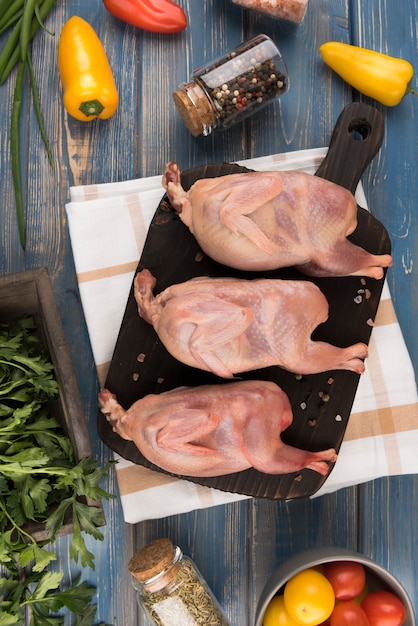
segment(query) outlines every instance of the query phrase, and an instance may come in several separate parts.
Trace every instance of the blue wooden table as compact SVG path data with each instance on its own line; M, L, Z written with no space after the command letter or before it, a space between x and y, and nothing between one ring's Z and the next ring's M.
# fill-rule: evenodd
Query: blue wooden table
M274 153L326 146L337 117L346 104L361 98L323 65L317 47L326 40L346 41L405 58L416 64L418 53L418 6L416 0L403 0L401 12L397 3L380 0L311 0L304 22L298 27L244 10L226 0L178 0L188 14L188 29L177 35L161 36L138 30L111 17L100 0L58 2L46 22L55 37L39 31L31 51L48 134L52 146L54 169L49 167L28 93L23 105L22 129L26 139L22 152L28 245L23 253L18 240L9 151L9 127L14 75L0 89L0 272L4 274L47 265L78 377L95 453L103 464L112 457L110 451L97 439L96 426L98 384L79 295L64 207L71 185L106 182L160 174L168 160L177 159L184 169L209 162L232 161ZM87 541L95 556L96 572L82 571L82 578L97 586L97 620L118 626L135 626L141 623L126 564L136 549L156 537L169 536L195 559L234 626L251 626L259 593L272 570L293 553L312 546L335 545L361 551L388 568L400 579L418 609L418 547L416 531L418 523L418 476L382 479L312 500L277 502L255 499L135 525L125 524L118 499L105 503L106 524L104 542ZM362 179L370 207L387 228L392 239L394 263L387 277L399 320L415 369L418 373L418 282L415 276L415 256L418 252L418 224L415 216L418 199L418 99L411 95L391 110L377 104L385 119L386 134L382 148ZM290 90L280 101L225 133L193 139L173 107L171 92L197 68L261 31L271 36L278 44L289 66ZM74 13L88 20L98 33L108 53L121 96L117 114L107 122L82 124L64 114L56 58L58 36L65 21ZM72 578L81 569L68 561L68 536L56 541L61 566ZM105 488L117 494L116 476L112 472Z

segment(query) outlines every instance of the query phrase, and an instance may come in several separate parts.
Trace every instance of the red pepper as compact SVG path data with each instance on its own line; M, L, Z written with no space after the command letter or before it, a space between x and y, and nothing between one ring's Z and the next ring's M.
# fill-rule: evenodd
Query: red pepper
M113 15L119 19L127 23L142 29L153 32L167 34L180 32L187 27L187 18L182 8L171 0L103 0L106 9Z

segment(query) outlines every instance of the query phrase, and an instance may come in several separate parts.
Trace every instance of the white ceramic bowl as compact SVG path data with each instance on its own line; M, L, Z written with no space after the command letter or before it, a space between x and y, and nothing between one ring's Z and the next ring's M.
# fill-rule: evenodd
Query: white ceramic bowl
M406 618L403 626L416 626L413 607L409 598L403 586L390 572L369 558L359 553L341 548L325 547L306 550L290 558L277 568L270 577L261 594L257 607L255 618L255 626L262 626L265 612L271 600L292 576L307 568L317 566L329 562L345 560L358 562L365 566L367 583L370 590L384 589L393 592L402 602L406 611Z

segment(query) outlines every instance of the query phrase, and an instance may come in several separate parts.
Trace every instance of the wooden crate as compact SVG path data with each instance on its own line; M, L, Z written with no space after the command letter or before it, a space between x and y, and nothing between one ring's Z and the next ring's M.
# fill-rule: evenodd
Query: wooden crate
M39 339L49 353L59 386L58 399L52 403L51 412L60 423L72 444L76 461L92 456L92 451L87 421L82 402L75 371L62 326L51 283L50 277L46 268L39 268L18 273L0 276L0 323L11 323L26 315L34 318ZM25 527L38 541L48 539L43 524L31 524ZM72 523L66 519L58 534L63 535L72 533ZM104 526L105 520L101 502L87 500L87 504L100 508Z

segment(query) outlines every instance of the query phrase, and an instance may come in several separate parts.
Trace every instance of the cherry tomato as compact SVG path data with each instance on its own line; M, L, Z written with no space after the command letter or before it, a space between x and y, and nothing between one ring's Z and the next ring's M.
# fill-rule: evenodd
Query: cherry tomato
M284 590L284 601L285 607L290 616L299 624L303 626L316 626L328 619L332 612L335 604L335 596L330 582L326 579L324 575L313 569L309 568L300 572L291 578L286 584Z
M361 606L365 612L369 620L371 626L401 626L404 622L406 614L405 608L399 598L394 593L387 591L381 590L369 593L362 601Z
M337 600L345 601L353 599L361 593L365 587L366 579L365 569L362 564L351 561L337 561L324 564L324 574L330 582L332 586Z
M273 597L268 606L264 615L263 622L263 626L299 626L289 615L286 610L284 604L284 599L282 594L277 596Z
M330 619L330 626L370 626L370 623L364 610L357 604L351 601L345 601L336 605Z

